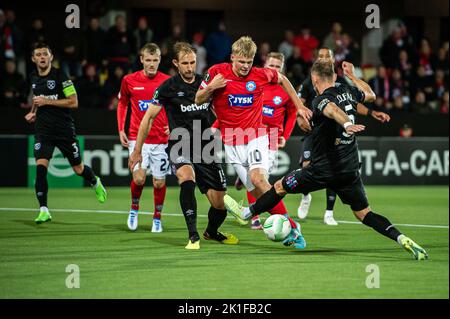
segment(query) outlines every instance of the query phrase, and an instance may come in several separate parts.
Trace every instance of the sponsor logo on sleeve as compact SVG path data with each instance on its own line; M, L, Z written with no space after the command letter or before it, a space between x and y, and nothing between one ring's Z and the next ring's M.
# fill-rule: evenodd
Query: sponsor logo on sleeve
M73 82L71 80L67 80L62 83L63 88L69 87L69 86L73 85Z
M322 112L324 107L329 103L330 103L330 100L326 98L320 102L317 108Z
M253 94L229 94L228 97L229 106L246 107L252 106L253 104Z

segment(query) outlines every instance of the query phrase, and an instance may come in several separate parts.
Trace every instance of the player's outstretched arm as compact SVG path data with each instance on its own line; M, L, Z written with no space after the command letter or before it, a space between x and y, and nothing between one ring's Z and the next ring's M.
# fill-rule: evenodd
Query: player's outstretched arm
M376 120L382 123L389 122L390 120L390 116L384 112L374 111L368 108L363 104L362 103L358 103L357 106L357 113L361 115L367 116L371 116L372 117Z
M141 154L143 145L147 136L148 136L150 130L154 119L160 111L162 107L152 104L150 104L140 124L134 150L129 158L129 166L130 170L133 170L134 166L142 161L142 156Z
M346 133L351 134L362 131L366 128L365 127L364 125L357 125L352 123L352 122L346 113L340 109L337 105L332 102L330 102L324 107L323 112L323 114L327 117L332 119L342 126L343 126L346 131Z
M210 83L206 85L205 82L202 83L199 89L196 94L195 99L195 104L200 105L204 103L209 102L215 90L225 87L227 82L225 78L219 73L212 79Z
M345 76L346 76L355 84L357 88L363 92L365 96L364 101L365 102L371 102L375 101L376 97L375 93L373 91L369 85L361 79L358 78L355 74L354 69L354 65L351 63L344 61L342 64L342 68Z
M284 75L278 72L278 82L289 96L292 102L293 102L297 109L297 111L300 117L304 120L308 122L309 120L312 116L312 111L305 107L303 103L298 96L296 92L288 78Z

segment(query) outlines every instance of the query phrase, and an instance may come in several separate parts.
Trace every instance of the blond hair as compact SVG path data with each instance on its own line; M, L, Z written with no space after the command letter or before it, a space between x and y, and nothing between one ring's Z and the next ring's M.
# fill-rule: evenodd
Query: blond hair
M145 52L146 52L152 55L161 55L161 53L160 49L158 45L154 43L146 43L140 50L140 55L143 56Z
M175 61L176 60L178 61L180 57L183 55L192 53L196 53L196 49L186 42L176 42L173 47Z
M243 36L233 43L232 48L232 54L238 56L242 56L248 58L254 58L255 55L257 50L257 46L249 36Z
M267 56L268 60L270 58L274 58L281 61L284 65L285 59L285 57L283 53L279 52L270 52Z

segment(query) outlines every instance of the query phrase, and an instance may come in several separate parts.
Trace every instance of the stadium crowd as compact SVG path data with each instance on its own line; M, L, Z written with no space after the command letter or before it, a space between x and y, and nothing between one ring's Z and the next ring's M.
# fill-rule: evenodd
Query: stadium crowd
M53 46L55 59L54 64L62 69L75 82L81 107L100 108L115 110L117 105L117 97L123 75L140 69L140 63L136 53L145 43L154 41L154 33L145 17L139 18L135 29L130 28L124 16L116 15L114 24L105 31L100 25L100 19L96 17L90 18L87 26L82 33L67 30L59 46ZM417 43L409 33L405 25L400 24L384 42L379 52L379 57L383 64L366 66L376 68L376 75L367 80L377 95L377 100L368 107L391 114L404 112L449 114L449 93L448 89L449 69L449 41L442 43L437 51L433 52L428 39L422 38ZM33 19L30 29L25 32L17 25L14 10L0 10L0 107L30 107L28 100L30 89L27 84L26 74L29 74L33 65L27 55L34 43L48 41L47 34L43 20L39 18ZM267 42L260 42L254 64L262 67L270 51L281 51L286 57L286 74L297 89L306 77L308 73L318 49L322 46L328 47L335 52L337 71L342 72L340 66L343 61L348 61L360 66L361 60L360 45L343 28L340 22L335 22L324 39L319 40L308 26L303 26L298 34L291 30L286 30L277 47L273 47ZM161 47L162 57L160 68L162 72L172 75L176 72L172 64L172 45L178 41L189 40L197 50L197 72L202 73L211 65L229 60L232 38L227 33L224 22L220 22L216 31L206 34L197 31L190 39L184 39L184 30L178 25L173 26L171 35L158 43ZM17 67L18 61L25 61L25 72L19 72Z

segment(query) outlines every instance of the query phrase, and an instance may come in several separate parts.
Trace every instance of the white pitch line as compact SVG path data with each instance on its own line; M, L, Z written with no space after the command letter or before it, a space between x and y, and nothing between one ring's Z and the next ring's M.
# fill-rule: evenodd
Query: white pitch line
M108 210L98 210L76 209L53 209L52 207L51 211L58 212L72 212L91 213L114 214L128 214L128 211ZM411 224L394 224L394 226L411 227L434 228L449 229L449 225L433 225ZM36 208L16 208L0 207L0 211L36 211ZM347 224L362 224L361 222L351 221L346 221L338 220L338 223ZM163 213L163 215L168 216L178 216L180 217L184 215L180 214L168 213ZM152 212L140 211L139 214L150 215L154 214ZM209 217L206 215L200 215L199 213L198 217L204 218ZM234 217L228 216L227 219L234 219Z

